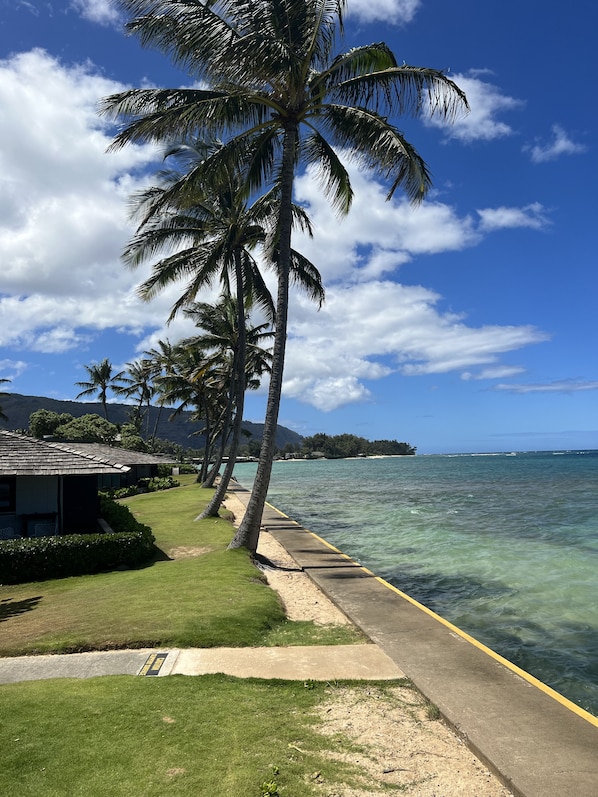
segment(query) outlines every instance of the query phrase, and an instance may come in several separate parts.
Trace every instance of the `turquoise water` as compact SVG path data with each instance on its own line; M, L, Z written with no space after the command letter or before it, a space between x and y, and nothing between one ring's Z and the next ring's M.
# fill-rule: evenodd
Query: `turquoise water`
M597 716L598 710L598 452L545 452L510 455L465 455L318 461L275 462L268 501L385 579ZM234 473L244 486L251 487L256 465L240 463Z

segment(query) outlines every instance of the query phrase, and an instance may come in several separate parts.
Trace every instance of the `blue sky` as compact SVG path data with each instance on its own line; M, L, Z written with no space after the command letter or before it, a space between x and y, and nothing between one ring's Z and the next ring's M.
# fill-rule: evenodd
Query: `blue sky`
M311 242L296 238L295 245L321 268L328 298L319 313L301 296L293 296L281 423L303 434L351 432L371 439L390 438L411 442L420 453L598 448L596 209L596 107L587 78L595 73L598 12L590 0L574 0L565 7L535 0L446 4L431 0L353 0L340 49L383 39L403 62L443 69L466 91L472 112L449 128L406 118L398 123L431 168L435 188L421 208L412 209L399 194L391 203L375 175L352 171L356 198L350 216L339 223L307 172L297 178L296 197L307 205L317 233ZM12 380L5 390L72 400L86 365L108 357L119 369L163 338L173 341L191 332L182 319L164 326L177 289L145 305L134 292L148 270L126 271L119 255L132 231L126 208L128 194L152 180L156 152L145 146L106 155L113 130L96 115L97 100L126 86L187 86L191 81L158 53L147 51L122 33L122 21L107 0L0 0L0 376ZM266 399L261 393L248 398L246 419L261 422Z

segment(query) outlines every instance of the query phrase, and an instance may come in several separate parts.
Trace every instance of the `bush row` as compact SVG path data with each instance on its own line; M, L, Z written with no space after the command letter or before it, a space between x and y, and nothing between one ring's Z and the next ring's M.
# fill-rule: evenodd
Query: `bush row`
M170 476L162 477L143 478L138 481L136 485L131 485L127 487L117 488L113 488L102 490L102 495L106 495L115 499L121 499L143 493L169 489L180 486L180 482Z
M105 497L101 497L101 515L115 533L77 534L26 539L0 541L0 584L12 584L88 574L113 569L119 566L134 567L151 559L154 553L154 538L150 528L137 522L127 507L118 504Z

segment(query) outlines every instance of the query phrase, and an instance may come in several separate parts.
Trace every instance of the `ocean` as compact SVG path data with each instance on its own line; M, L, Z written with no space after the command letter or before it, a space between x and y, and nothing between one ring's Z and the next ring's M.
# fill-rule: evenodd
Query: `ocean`
M283 461L274 463L268 501L375 573L598 717L598 451L570 451L373 458L342 460ZM257 465L240 462L234 472L242 486L251 487Z

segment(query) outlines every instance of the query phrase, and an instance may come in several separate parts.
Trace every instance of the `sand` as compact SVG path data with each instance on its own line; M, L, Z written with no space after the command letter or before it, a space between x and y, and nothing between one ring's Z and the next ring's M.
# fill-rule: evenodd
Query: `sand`
M357 766L363 774L362 787L349 790L322 782L318 772L310 775L316 793L328 797L376 797L385 783L400 788L402 793L419 797L508 797L512 795L467 747L461 739L434 714L424 697L413 689L401 685L379 688L365 682L359 686L335 686L330 691L330 699L320 710L323 722L321 732L326 735L341 734L360 746L360 753L339 754L339 759ZM260 533L258 552L276 566L264 571L269 584L279 594L289 620L310 620L319 625L350 624L350 620L332 603L300 568L284 548L268 532ZM225 506L235 515L235 524L241 519L245 505L234 495L228 494Z

